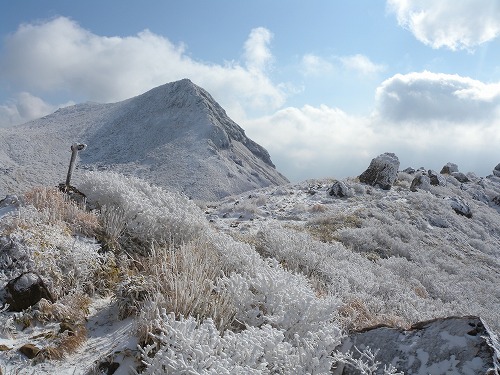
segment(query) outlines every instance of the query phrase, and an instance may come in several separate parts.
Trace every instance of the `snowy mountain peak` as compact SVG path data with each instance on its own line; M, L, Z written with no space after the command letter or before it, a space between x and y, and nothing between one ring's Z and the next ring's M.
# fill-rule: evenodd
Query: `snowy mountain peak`
M76 141L88 145L87 149L80 153L79 169L96 170L112 170L142 178L161 186L165 186L181 191L194 198L211 200L265 186L282 184L289 181L276 170L265 149L247 137L243 129L233 121L207 91L186 79L161 85L139 96L120 102L109 104L85 103L61 109L52 114L17 127L0 130L0 164L7 166L5 179L0 180L0 195L41 184L53 185L63 181L69 158L69 146ZM78 180L78 170L75 174L75 184Z

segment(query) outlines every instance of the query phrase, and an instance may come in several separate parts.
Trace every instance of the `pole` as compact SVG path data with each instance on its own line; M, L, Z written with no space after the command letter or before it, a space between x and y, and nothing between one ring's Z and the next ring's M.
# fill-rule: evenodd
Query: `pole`
M86 144L82 144L74 143L71 147L72 154L71 157L68 171L65 185L67 189L68 188L70 187L70 182L71 178L74 168L74 166L78 152L86 148Z

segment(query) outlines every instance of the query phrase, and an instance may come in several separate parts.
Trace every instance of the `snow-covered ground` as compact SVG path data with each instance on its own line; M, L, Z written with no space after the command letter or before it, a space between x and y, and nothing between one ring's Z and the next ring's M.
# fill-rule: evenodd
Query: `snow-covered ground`
M38 271L66 306L73 304L72 293L82 293L89 298L81 322L87 329L86 340L60 360L29 360L17 350L27 341L43 348L60 341L61 314L46 312L62 310L62 306L36 307L25 313L0 312L0 344L9 349L0 352L0 368L4 373L69 374L99 373L99 363L121 363L116 374L131 373L130 366L148 373L327 373L336 359L332 354L346 332L382 323L404 328L419 321L448 316L476 315L482 318L494 333L500 334L500 210L494 198L500 196L500 177L479 178L469 173L470 182L462 183L446 175L446 186L430 186L428 190L409 191L414 176L401 172L392 190L381 190L347 178L348 196L341 198L329 195L332 178L252 190L212 202L192 201L137 179L97 171L85 176L79 188L92 200L109 207L94 214L107 235L93 241L91 218L69 209L57 215L39 203L37 210L28 203L20 208L1 208L0 224L2 230L0 287L24 268ZM459 198L471 208L471 218L456 213L449 198Z

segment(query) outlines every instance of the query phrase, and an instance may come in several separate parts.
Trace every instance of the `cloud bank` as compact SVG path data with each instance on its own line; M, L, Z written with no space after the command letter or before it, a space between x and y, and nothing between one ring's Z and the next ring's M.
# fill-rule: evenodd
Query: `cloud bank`
M3 79L26 92L36 93L40 96L57 93L68 93L88 100L100 102L114 102L137 95L162 84L188 77L211 92L232 114L241 115L246 111L274 110L284 103L287 94L281 87L272 83L265 71L273 59L269 47L272 35L266 28L253 29L244 45L243 62L228 62L222 65L199 62L187 55L184 44L175 45L166 38L146 30L129 37L104 37L96 35L82 28L75 22L65 17L59 17L46 22L21 25L18 30L6 39L3 58L0 62L0 74ZM12 98L11 102L2 106L0 112L2 122L10 125L35 118L36 113L16 112L16 108L23 105L18 98ZM51 105L44 103L48 113L52 110Z
M444 47L454 50L459 50L463 49L470 50L479 45L500 36L500 3L496 0L462 0L458 1L452 0L387 0L388 10L395 13L399 24L411 31L419 41L436 49Z

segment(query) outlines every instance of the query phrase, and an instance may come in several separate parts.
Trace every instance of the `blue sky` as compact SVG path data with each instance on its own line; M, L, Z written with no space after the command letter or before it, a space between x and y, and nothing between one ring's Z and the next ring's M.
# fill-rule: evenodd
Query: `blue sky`
M208 90L250 137L268 149L278 169L293 181L319 177L342 177L359 175L377 154L394 151L401 161L401 169L412 166L439 170L447 162L456 162L461 170L487 176L500 159L500 0L424 0L280 1L264 0L242 1L84 1L2 1L0 10L0 127L13 126L50 113L62 106L88 101L115 102L140 94L156 86L186 77Z

